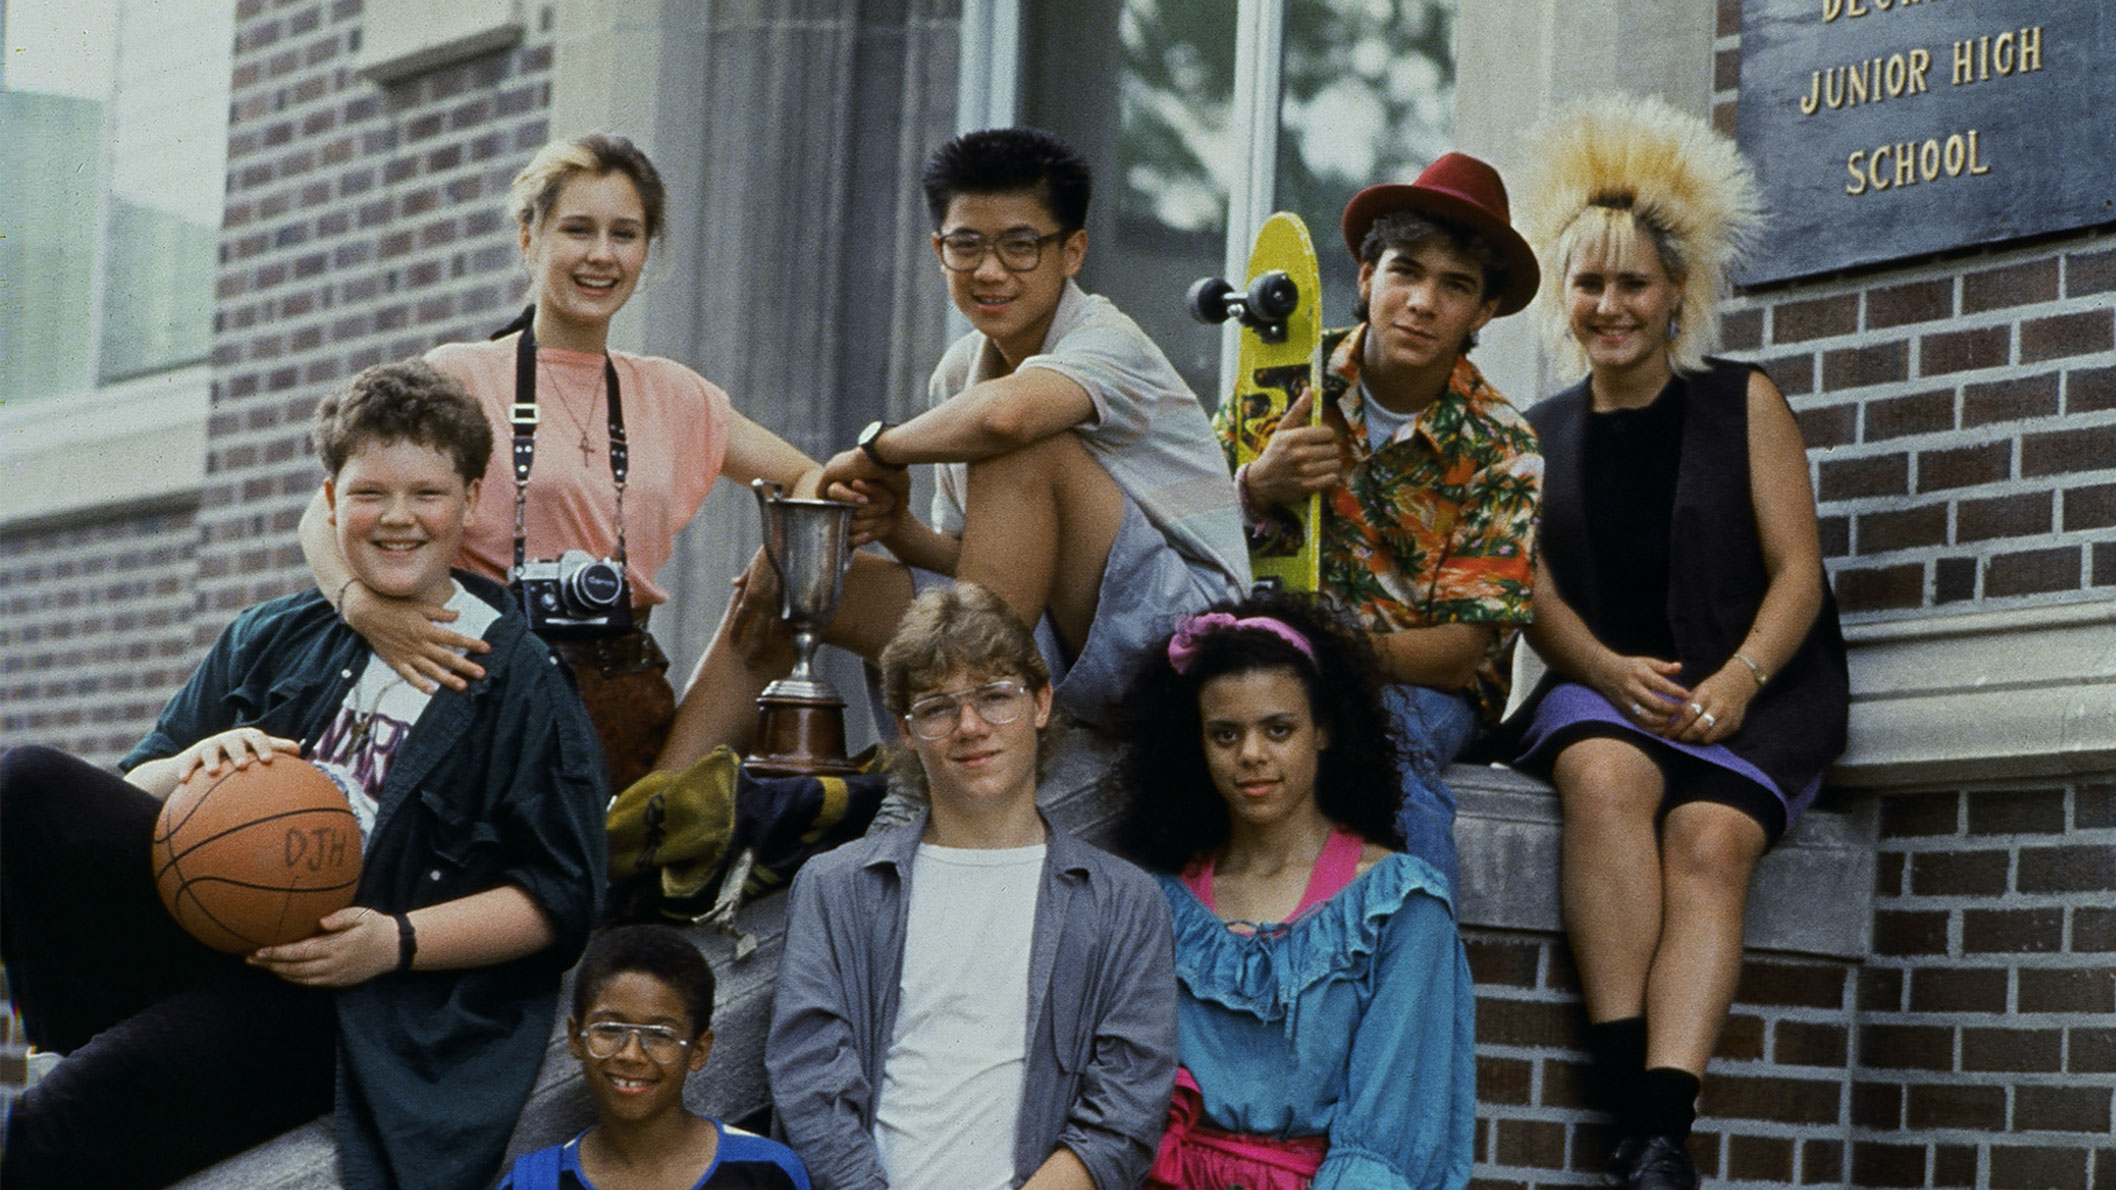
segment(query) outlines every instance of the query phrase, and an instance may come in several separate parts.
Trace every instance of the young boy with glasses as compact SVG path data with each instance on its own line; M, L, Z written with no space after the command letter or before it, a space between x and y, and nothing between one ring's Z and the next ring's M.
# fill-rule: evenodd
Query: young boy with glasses
M786 1146L688 1111L683 1098L687 1076L703 1069L713 1044L714 974L697 947L676 930L664 925L632 925L597 932L575 971L572 1008L567 1021L568 1049L581 1064L583 1081L596 1106L598 1122L570 1141L521 1156L498 1190L626 1190L680 1185L695 1190L810 1190L801 1162Z
M932 527L902 515L881 539L901 565L873 555L856 556L840 611L825 639L873 659L918 589L951 577L977 582L1000 596L1026 624L1044 626L1060 709L1098 724L1123 685L1131 654L1166 635L1175 618L1245 593L1250 577L1236 495L1202 406L1164 354L1126 314L1073 281L1086 257L1090 171L1080 156L1046 133L1001 128L961 135L932 154L923 176L940 276L972 330L949 349L930 378L927 410L900 424L878 420L824 467L826 492L853 500L852 480L903 486L911 464L938 465ZM747 698L688 699L656 767L681 769L718 743L745 744L755 717ZM761 609L764 573L753 566L747 600L738 601L691 682L700 689L757 691L783 668L745 660L736 644L744 601Z
M0 1186L160 1187L335 1108L339 1177L346 1186L478 1186L490 1181L537 1075L562 976L593 926L605 877L604 778L598 743L577 695L499 584L450 569L492 447L486 417L459 385L421 361L370 367L317 407L314 436L333 536L352 573L374 591L455 610L455 629L487 642L486 677L466 691L419 692L386 666L316 589L253 606L235 618L117 775L46 747L20 746L0 758L0 955L32 1045L66 1055L12 1106ZM336 779L363 828L361 880L353 906L324 917L315 936L240 956L214 952L181 930L155 894L148 847L164 800L187 778L300 755Z
M1047 672L1029 631L996 595L969 583L919 595L881 657L885 703L905 727L908 773L928 794L928 810L916 823L849 843L810 862L794 880L766 1056L774 1105L785 1133L819 1188L891 1186L901 1190L1045 1190L1138 1185L1152 1160L1174 1079L1176 1040L1171 928L1166 903L1146 874L1052 827L1036 810L1037 764L1053 698Z

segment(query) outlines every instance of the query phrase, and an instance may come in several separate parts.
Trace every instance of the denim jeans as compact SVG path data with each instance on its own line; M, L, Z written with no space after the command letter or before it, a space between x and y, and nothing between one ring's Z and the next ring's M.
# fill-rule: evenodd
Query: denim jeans
M1384 687L1384 701L1401 739L1405 764L1401 776L1401 802L1396 821L1405 838L1407 852L1430 863L1446 881L1452 898L1459 870L1453 829L1457 809L1455 796L1443 779L1446 768L1467 746L1478 728L1478 716L1466 695L1409 684L1393 684Z

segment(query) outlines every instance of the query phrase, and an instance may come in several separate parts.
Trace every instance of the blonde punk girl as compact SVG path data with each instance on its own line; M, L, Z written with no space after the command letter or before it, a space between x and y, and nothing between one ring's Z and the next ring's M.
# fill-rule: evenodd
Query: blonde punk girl
M1709 356L1718 339L1720 293L1761 220L1755 181L1736 148L1703 122L1656 99L1617 95L1562 110L1532 133L1543 174L1526 191L1521 223L1542 257L1543 315L1558 353L1587 376L1528 411L1545 453L1546 477L1531 642L1551 668L1515 721L1526 726L1520 767L1551 778L1562 806L1561 891L1566 927L1580 969L1596 1097L1623 1137L1610 1163L1619 1185L1684 1190L1699 1183L1685 1146L1706 1064L1728 1012L1740 968L1746 895L1756 861L1798 821L1844 743L1847 691L1843 646L1824 574L1804 448L1787 402L1761 370Z

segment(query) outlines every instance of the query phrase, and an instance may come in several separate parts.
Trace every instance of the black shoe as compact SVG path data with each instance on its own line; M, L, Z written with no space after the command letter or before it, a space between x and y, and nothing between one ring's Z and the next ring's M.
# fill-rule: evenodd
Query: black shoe
M1631 1175L1647 1145L1647 1138L1636 1133L1625 1137L1611 1153L1604 1182L1606 1186L1619 1188L1629 1186Z
M1656 1135L1646 1139L1631 1166L1626 1184L1634 1190L1697 1190L1699 1179L1695 1168L1682 1143L1670 1137Z

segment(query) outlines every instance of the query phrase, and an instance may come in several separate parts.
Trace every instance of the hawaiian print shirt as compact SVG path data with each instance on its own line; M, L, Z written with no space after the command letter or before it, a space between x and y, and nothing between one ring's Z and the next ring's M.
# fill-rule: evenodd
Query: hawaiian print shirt
M1519 627L1530 621L1534 542L1543 471L1537 440L1526 418L1489 384L1467 358L1458 358L1446 391L1377 450L1368 448L1360 365L1364 326L1327 333L1323 338L1322 411L1349 463L1343 481L1325 494L1320 563L1323 588L1376 633L1457 622L1494 624L1500 629L1467 693L1488 722L1495 722L1507 701L1512 646ZM1245 528L1254 547L1285 551L1299 546L1302 528L1294 511L1251 506L1243 487ZM1216 413L1214 426L1232 466L1238 431L1255 453L1277 428L1276 419L1259 419L1236 426L1231 400Z

